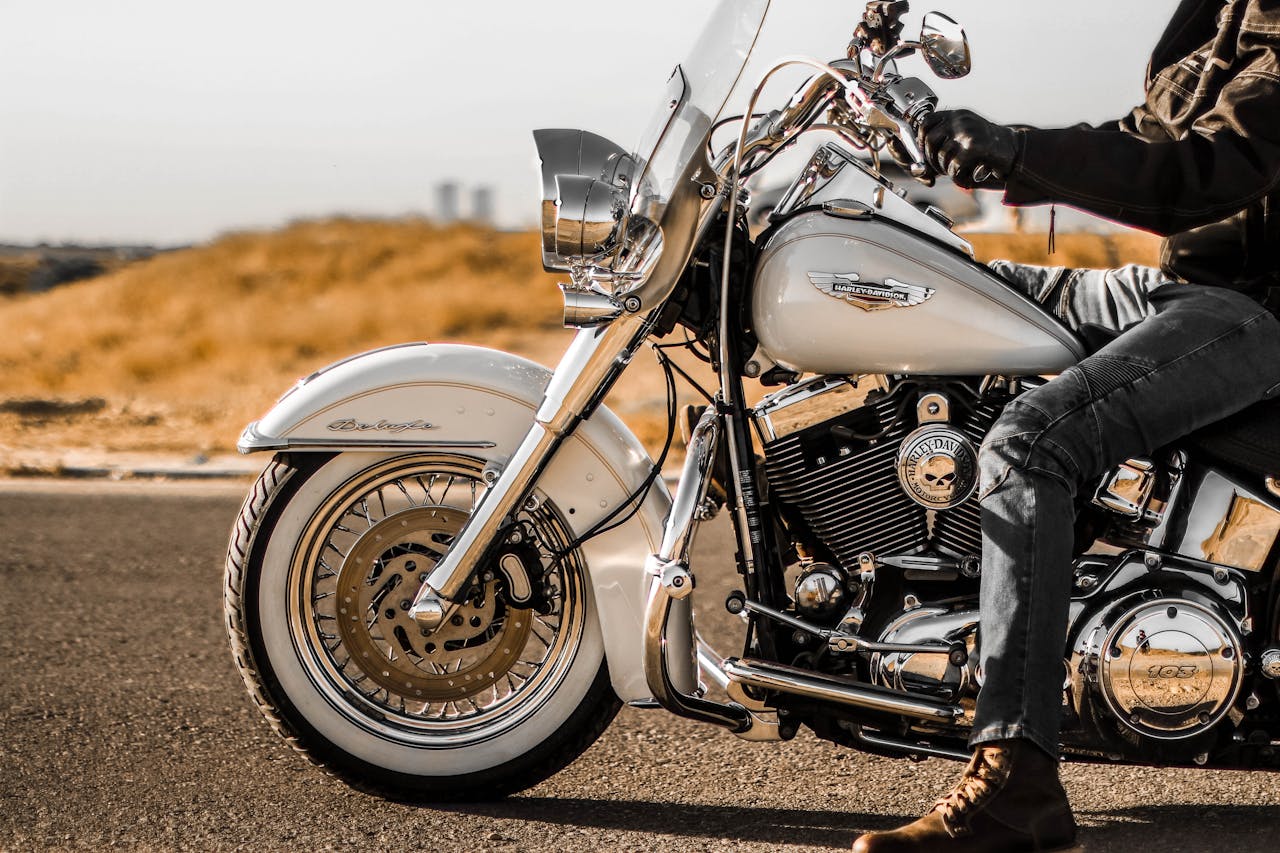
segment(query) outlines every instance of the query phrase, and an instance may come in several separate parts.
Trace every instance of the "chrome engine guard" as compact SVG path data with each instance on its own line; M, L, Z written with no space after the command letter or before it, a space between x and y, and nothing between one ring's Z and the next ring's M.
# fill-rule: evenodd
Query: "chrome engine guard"
M708 408L694 429L688 445L682 474L658 553L646 559L646 572L650 577L650 590L646 607L644 665L647 682L657 703L675 715L723 726L746 740L765 741L781 740L778 722L761 706L754 710L736 701L722 703L702 698L703 690L697 674L700 666L717 685L732 691L735 687L724 671L720 656L698 637L694 628L691 596L695 582L689 571L689 551L697 524L696 511L705 498L720 433L720 423L714 408Z

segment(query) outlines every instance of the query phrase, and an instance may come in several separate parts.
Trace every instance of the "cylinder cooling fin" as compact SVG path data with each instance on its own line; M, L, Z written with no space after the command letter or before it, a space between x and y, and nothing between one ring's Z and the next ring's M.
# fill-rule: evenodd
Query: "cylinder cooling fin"
M928 537L926 510L910 499L899 484L896 463L899 446L915 424L899 416L902 400L894 394L765 445L766 475L774 496L795 506L811 529L846 569L855 570L860 553L892 554L909 553Z
M980 516L976 497L976 452L1004 405L980 398L976 383L963 385L957 380L936 383L902 382L892 386L884 377L859 377L856 381L824 376L797 390L790 389L763 403L756 414L769 419L764 442L766 475L774 497L792 506L843 567L855 571L861 554L883 557L933 550L961 560L981 557ZM950 407L925 409L920 401L953 399Z

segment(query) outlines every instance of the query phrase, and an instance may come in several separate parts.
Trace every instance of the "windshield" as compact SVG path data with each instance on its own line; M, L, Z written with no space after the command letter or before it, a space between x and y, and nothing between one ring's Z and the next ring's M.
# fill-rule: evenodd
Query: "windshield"
M742 73L761 29L771 0L721 0L697 39L687 60L677 67L669 81L667 94L636 149L637 162L643 164L642 176L633 183L632 210L659 223L678 180L697 158L702 157L707 136Z

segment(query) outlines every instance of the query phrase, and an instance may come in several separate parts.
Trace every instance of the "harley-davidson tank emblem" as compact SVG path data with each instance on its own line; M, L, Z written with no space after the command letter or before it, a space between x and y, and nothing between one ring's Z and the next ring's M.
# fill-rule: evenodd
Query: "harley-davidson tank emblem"
M331 431L344 432L387 432L395 434L412 431L422 431L436 429L435 425L421 419L397 422L381 419L375 422L362 422L352 418L345 418L332 421L326 428Z
M976 449L964 434L947 425L933 425L921 428L906 438L900 448L897 461L899 481L906 492L915 502L929 509L946 509L959 505L970 497L978 485Z
M830 296L842 299L866 311L918 306L932 297L936 291L926 287L903 283L888 277L883 284L861 281L860 274L851 272L842 274L811 271L807 275L817 289Z

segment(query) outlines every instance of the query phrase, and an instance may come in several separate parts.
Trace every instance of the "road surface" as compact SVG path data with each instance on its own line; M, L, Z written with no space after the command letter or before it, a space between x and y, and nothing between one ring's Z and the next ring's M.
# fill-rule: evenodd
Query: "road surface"
M243 485L48 484L0 483L0 832L0 850L356 849L367 850L845 850L860 831L893 826L925 809L956 777L960 765L933 760L920 764L861 756L803 733L789 744L756 745L661 712L625 709L598 743L563 773L520 796L492 804L439 808L395 804L352 791L324 776L284 746L250 704L233 666L222 628L220 593L223 547ZM1280 843L1280 775L1070 766L1064 775L1090 851L1274 851ZM729 585L727 529L719 522L700 538L702 590ZM711 601L707 621L722 638L732 624Z

